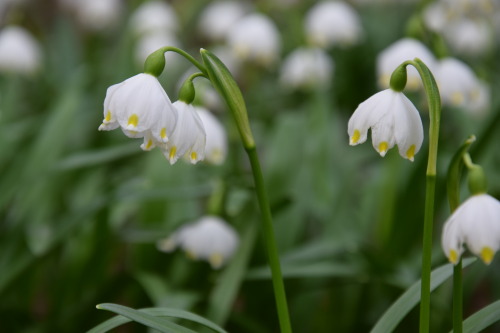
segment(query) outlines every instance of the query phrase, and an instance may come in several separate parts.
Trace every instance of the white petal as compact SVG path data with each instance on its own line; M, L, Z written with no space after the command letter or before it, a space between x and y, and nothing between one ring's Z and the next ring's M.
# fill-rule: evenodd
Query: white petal
M412 103L403 93L398 96L400 105L394 114L395 124L394 133L395 139L398 146L399 153L402 157L413 161L413 156L420 150L423 139L423 125L418 111Z

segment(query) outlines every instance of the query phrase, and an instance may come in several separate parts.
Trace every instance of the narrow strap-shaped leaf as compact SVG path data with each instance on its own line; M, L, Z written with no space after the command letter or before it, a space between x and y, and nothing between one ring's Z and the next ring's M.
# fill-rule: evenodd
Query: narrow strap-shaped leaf
M154 317L172 317L176 318L189 320L202 325L213 330L214 331L220 333L227 333L224 329L210 321L200 316L184 310L161 307L159 308L147 308L136 310L138 311ZM88 333L95 333L106 332L123 324L133 321L128 318L121 315L118 315L100 324L87 332Z
M463 323L463 333L478 333L482 331L489 326L498 321L500 321L500 300L490 304L468 317ZM452 333L452 331L449 332Z
M411 309L417 305L420 300L420 295L421 281L417 281L401 295L381 317L371 331L371 333L385 333L392 332L398 324L408 313ZM453 271L452 264L446 264L439 267L432 272L431 277L431 291L432 291L448 279L452 275ZM466 267L477 259L474 258L463 259L463 267Z
M159 318L147 313L127 307L121 305L108 303L103 303L105 304L100 304L96 307L99 309L107 310L126 317L132 320L142 324L149 327L165 333L196 333L189 329L174 323L170 321L163 318ZM93 333L100 332L105 332L113 327L101 330L97 330L96 331L97 327L90 331L88 331Z

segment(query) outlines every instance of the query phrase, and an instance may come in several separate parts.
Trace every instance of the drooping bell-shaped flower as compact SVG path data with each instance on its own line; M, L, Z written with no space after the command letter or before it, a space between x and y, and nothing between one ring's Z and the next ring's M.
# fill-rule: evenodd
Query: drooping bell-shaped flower
M334 67L333 61L329 55L323 50L319 48L309 47L302 47L295 50L286 57L281 68L281 72L280 81L284 86L296 89L297 88L306 88L328 87L331 81Z
M215 116L211 112L204 108L199 106L195 108L204 126L206 134L205 157L205 161L218 165L222 164L226 158L228 147L227 136L225 128Z
M445 58L440 60L437 64L435 72L436 76L436 81L439 87L443 104L458 107L468 108L469 106L474 104L474 100L478 97L481 92L482 87L479 80L469 66L460 60L453 58Z
M244 61L253 61L263 65L268 66L275 62L278 57L281 47L281 39L277 27L270 18L261 14L251 14L244 17L233 26L227 37L227 42L237 57Z
M435 66L435 58L425 45L415 39L407 38L403 38L385 49L377 55L376 67L379 87L388 89L391 76L393 72L399 65L405 61L417 58L421 59L432 72ZM407 70L407 89L415 90L421 86L419 74L415 68L409 67Z
M191 163L194 164L201 160L203 160L205 156L205 151L206 135L203 123L198 114L194 106L181 100L178 100L172 104L176 108L178 116L175 128L166 147L162 152L172 165L181 157L186 156Z
M177 121L177 112L161 85L155 76L145 73L141 73L130 78L122 82L109 87L107 91L104 103L104 119L102 124L100 125L99 130L112 130L120 127L127 136L134 138L144 138L144 142L141 148L145 150L149 150L156 146L163 147L169 140L169 138L172 134Z
M40 46L28 31L21 27L15 26L7 26L0 29L0 71L5 72L12 72L26 74L32 74L38 70L40 66L41 58Z
M238 246L239 242L239 238L235 230L222 219L215 216L206 216L177 230L173 235L168 238L158 242L158 248L163 251L168 252L172 251L178 247L182 248L188 255L191 259L199 259L208 261L213 268L217 269L221 267L231 258Z
M355 44L360 40L362 33L361 21L356 11L348 3L337 1L324 1L318 3L310 9L306 15L305 22L305 31L308 41L313 45L325 48L332 46L350 46Z
M356 145L366 141L368 129L371 129L372 143L376 151L383 157L393 145L398 145L399 154L404 158L413 161L415 155L419 150L422 144L423 138L423 128L421 119L418 111L408 98L402 92L398 92L391 89L386 89L374 95L359 105L351 117L348 123L348 132L350 139L350 145Z
M466 244L468 249L473 253L478 256L487 264L492 261L495 253L500 247L500 202L486 193L474 195L461 204L449 218L445 223L442 235L442 247L445 254L453 264L458 263L461 255L464 251L463 244Z

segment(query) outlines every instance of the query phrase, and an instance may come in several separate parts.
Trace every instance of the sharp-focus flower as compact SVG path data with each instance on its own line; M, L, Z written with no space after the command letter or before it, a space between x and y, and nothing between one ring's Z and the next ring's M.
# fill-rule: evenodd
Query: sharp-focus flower
M402 157L413 161L415 155L420 149L423 139L423 128L421 119L417 110L408 98L402 93L387 89L374 95L359 105L351 117L348 124L348 132L350 139L350 145L356 145L366 141L368 129L371 128L372 141L373 147L382 157L397 143L399 152Z
M165 156L172 165L181 157L186 156L192 164L204 159L205 155L205 151L206 135L202 120L200 118L193 105L179 100L173 103L173 104L177 111L178 116L175 128L166 147L163 152Z
M132 15L130 23L133 31L135 35L141 35L153 33L153 34L160 33L172 33L177 31L179 23L178 22L177 15L171 6L167 2L159 1L144 2L141 6L140 5Z
M307 48L303 47L295 50L286 57L281 68L281 75L280 80L283 85L293 88L313 88L329 86L332 76L334 65L332 60L325 51L319 48Z
M227 136L225 128L213 114L205 108L199 107L195 107L196 110L204 126L206 134L205 159L208 162L218 165L222 164L225 160L228 148Z
M432 54L422 43L414 39L408 38L404 38L394 43L381 52L378 56L376 65L377 71L378 83L381 88L389 88L390 78L393 72L399 65L405 61L417 58L421 59L429 68L432 72L434 69L435 58ZM421 86L421 81L418 73L416 69L412 67L407 67L407 82L406 89L415 90Z
M223 40L231 30L233 25L247 13L248 9L244 3L232 1L221 1L219 2L214 2L208 5L204 10L200 18L199 27L200 32L205 36L213 40L218 41Z
M158 248L163 251L168 252L172 251L178 247L182 248L190 258L207 260L214 269L222 267L233 255L238 245L239 241L238 235L233 228L220 218L215 216L206 216L193 223L184 226L177 230L173 235L168 238L158 242Z
M5 72L15 72L25 74L32 74L39 69L41 60L40 47L37 41L33 38L31 34L23 28L16 26L8 26L0 30L0 71Z
M227 39L228 44L237 57L245 61L254 61L263 65L268 66L275 62L279 54L281 47L281 42L278 30L273 22L266 16L259 14L252 14L246 16L236 23L228 34Z
M453 264L458 263L461 255L464 251L463 244L466 244L470 251L481 258L488 265L493 259L495 253L500 247L500 202L489 195L485 194L478 194L471 197L461 204L449 218L445 223L442 236L442 247L445 254Z
M177 112L158 80L157 78L149 74L141 73L122 82L109 87L107 91L104 103L104 119L102 124L100 125L99 130L112 130L120 127L127 136L134 138L144 137L144 142L141 148L145 150L150 150L155 146L164 147L172 134L177 121Z
M435 70L435 75L441 96L444 105L467 108L474 107L475 104L484 104L484 100L478 103L480 97L484 98L486 96L481 96L484 92L484 87L470 67L460 60L452 58L446 58L439 61Z
M362 33L362 28L360 19L357 13L351 6L346 3L337 1L325 1L317 4L308 11L305 20L305 30L308 41L314 45L324 48L337 45L342 46L348 46L356 44L360 40Z

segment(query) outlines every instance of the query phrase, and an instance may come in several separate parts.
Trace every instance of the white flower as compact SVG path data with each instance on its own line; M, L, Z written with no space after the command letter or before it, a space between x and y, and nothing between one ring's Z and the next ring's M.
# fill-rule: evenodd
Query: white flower
M386 152L396 144L398 145L399 152L402 157L413 161L415 155L420 149L423 139L423 128L419 113L415 107L407 97L402 93L387 89L374 95L359 105L351 117L348 124L348 132L350 139L350 145L356 145L365 142L367 138L367 131L371 127L372 142L375 149L381 156L385 156Z
M218 41L224 39L232 28L233 25L245 15L248 9L244 3L232 1L211 2L204 10L199 21L199 29L202 34L210 39Z
M282 66L280 80L283 85L295 88L314 88L322 86L328 86L330 83L334 66L333 61L326 52L319 48L307 48L303 47L295 50L286 57Z
M228 147L227 136L226 131L224 127L216 117L210 112L206 109L201 107L195 107L196 110L204 126L206 134L205 160L211 163L219 165L224 162L227 154Z
M445 28L443 35L446 41L454 51L460 54L472 55L473 56L483 54L491 48L494 39L493 32L489 23L484 20L476 20L461 18L448 23Z
M314 45L324 48L337 45L344 46L349 46L355 44L360 40L362 33L362 28L360 19L357 13L351 6L346 3L337 1L325 1L317 4L307 12L305 20L305 31L308 41Z
M238 235L233 228L220 218L215 216L206 216L193 223L183 226L170 237L158 242L158 248L163 251L169 252L180 246L192 259L198 259L207 260L214 269L219 268L232 257L238 245L239 241Z
M178 29L178 22L177 15L171 6L167 2L159 1L152 1L144 3L136 9L131 18L131 28L136 35L140 35L152 33L172 33Z
M15 72L25 74L32 74L39 69L41 60L40 47L38 43L26 29L16 26L8 26L0 30L0 71L5 72Z
M467 108L474 104L482 92L483 87L471 68L460 60L452 58L445 58L439 61L435 69L435 76L437 84L438 84L443 104L448 105Z
M72 1L66 1L66 5L73 10L79 23L86 28L95 31L102 31L116 26L121 16L122 10L122 2L119 0L74 0Z
M479 194L471 197L461 204L445 223L442 235L442 247L445 254L452 263L456 264L464 250L463 245L465 243L471 252L480 257L487 265L491 262L495 253L500 247L500 202L489 195L485 194Z
M164 149L163 153L172 165L181 157L185 156L186 154L192 165L205 158L205 150L206 136L204 127L201 119L192 104L187 104L180 100L173 103L178 115L177 123L166 148Z
M144 137L144 144L140 147L145 150L149 150L156 146L162 147L168 142L169 138L172 133L177 121L177 112L158 80L157 78L149 74L141 73L130 78L120 83L109 87L107 91L104 103L104 120L98 130L111 130L121 127L123 131L127 136L135 138Z
M414 39L408 38L404 38L394 43L381 52L378 56L376 65L377 69L377 74L379 86L382 88L389 88L390 78L394 70L404 61L411 60L418 58L424 62L432 72L434 68L435 58L429 50L420 42ZM421 86L421 81L418 73L416 69L408 65L407 70L407 82L406 89L415 90Z
M267 66L275 62L280 52L281 46L281 42L278 30L273 22L266 16L259 14L252 14L246 16L235 24L229 32L227 38L228 44L237 57L243 60L254 61Z

